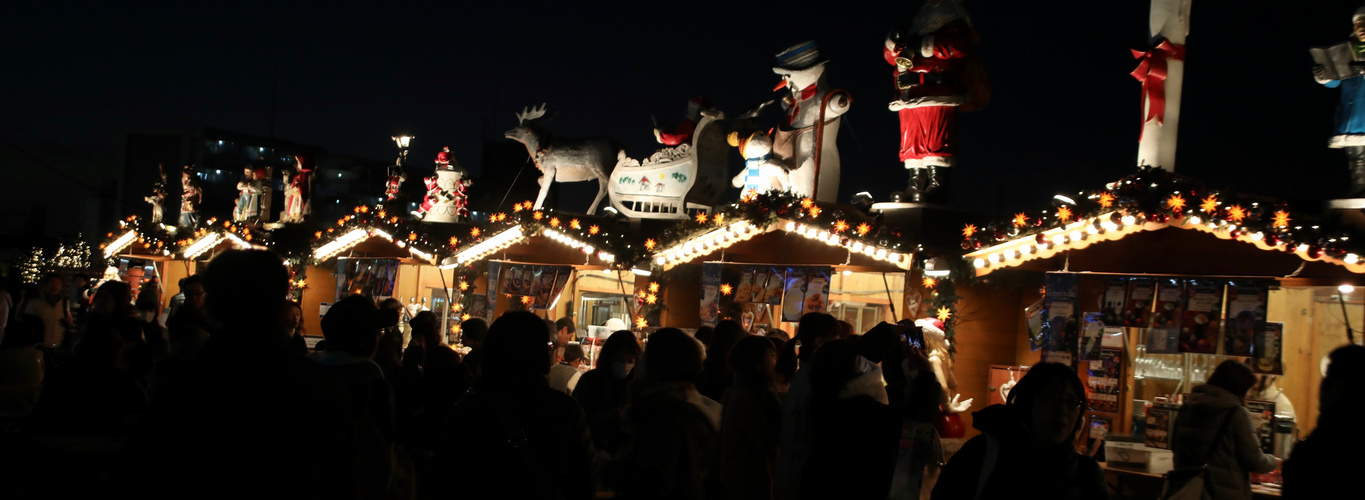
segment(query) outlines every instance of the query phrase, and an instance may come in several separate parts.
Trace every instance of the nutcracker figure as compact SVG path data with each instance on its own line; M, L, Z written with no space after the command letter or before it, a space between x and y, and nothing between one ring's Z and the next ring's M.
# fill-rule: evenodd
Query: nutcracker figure
M179 222L179 226L191 229L195 228L200 223L199 205L202 200L202 191L192 165L186 165L182 171L182 193Z
M897 98L889 104L889 109L898 113L901 133L900 159L910 174L908 193L913 201L947 202L949 170L953 165L956 129L955 116L959 106L966 110L979 109L989 97L984 77L972 52L972 45L978 37L960 0L928 0L908 26L892 31L885 40L883 50L884 60L895 67L894 80Z
M158 176L153 186L153 192L150 196L144 197L144 201L150 204L152 209L152 224L159 224L163 222L164 218L164 202L168 196L167 185L167 177L162 164L157 164Z

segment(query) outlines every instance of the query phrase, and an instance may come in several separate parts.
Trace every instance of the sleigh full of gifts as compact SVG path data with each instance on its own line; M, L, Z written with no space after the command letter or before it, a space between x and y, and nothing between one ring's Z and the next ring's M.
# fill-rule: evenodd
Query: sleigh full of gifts
M727 153L730 148L726 141L726 132L720 122L725 118L718 112L703 113L689 141L674 147L664 147L642 161L623 156L617 164L609 177L608 190L611 205L622 214L631 218L674 219L689 218L690 212L709 210L726 187Z

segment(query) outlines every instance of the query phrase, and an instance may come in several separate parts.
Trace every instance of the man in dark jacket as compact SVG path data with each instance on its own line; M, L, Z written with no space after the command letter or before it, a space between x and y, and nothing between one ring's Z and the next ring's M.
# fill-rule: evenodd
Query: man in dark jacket
M1263 452L1249 411L1244 408L1243 395L1255 384L1255 377L1250 368L1240 361L1228 360L1218 366L1205 384L1195 386L1178 414L1170 437L1175 468L1197 467L1204 463L1208 466L1204 487L1214 499L1251 499L1249 472L1264 473L1277 469L1279 462L1277 458Z

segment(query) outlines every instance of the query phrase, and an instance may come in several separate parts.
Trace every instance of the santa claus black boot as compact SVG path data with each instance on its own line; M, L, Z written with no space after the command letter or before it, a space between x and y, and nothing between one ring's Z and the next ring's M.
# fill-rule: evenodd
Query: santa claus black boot
M1349 170L1350 180L1348 198L1360 198L1365 197L1365 154L1357 154L1349 156Z
M948 204L950 191L951 171L951 167L935 166L928 167L929 173L929 201L941 204Z

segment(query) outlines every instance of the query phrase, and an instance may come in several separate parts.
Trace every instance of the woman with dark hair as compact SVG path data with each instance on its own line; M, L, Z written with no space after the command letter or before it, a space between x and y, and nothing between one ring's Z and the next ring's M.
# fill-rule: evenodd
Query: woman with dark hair
M288 343L290 352L300 356L304 356L308 354L308 349L306 340L303 335L303 331L302 311L299 302L292 301L285 301L282 307L282 311L281 324Z
M835 498L884 500L887 496L895 460L901 420L894 410L861 391L850 390L850 384L862 374L860 355L851 340L837 339L823 344L811 360L811 405L813 428L810 458L805 465L801 479L800 498L818 499Z
M722 401L723 411L720 439L719 477L726 499L771 499L772 482L776 467L778 441L781 419L781 404L774 384L777 349L769 338L757 336L749 336L740 340L731 351L728 360L734 375L734 383L724 394Z
M474 388L456 404L437 449L438 470L451 471L476 480L458 482L437 481L438 486L450 487L441 496L479 498L544 498L587 499L594 496L590 465L593 451L582 409L567 395L549 388L545 377L550 367L553 337L541 317L525 311L504 314L490 326L486 342L483 375ZM517 478L513 481L491 481L495 477L507 477L509 473Z
M1206 384L1195 386L1177 415L1170 437L1172 445L1174 467L1179 468L1207 466L1204 488L1213 498L1224 499L1251 498L1249 472L1264 473L1277 469L1280 461L1272 455L1263 453L1250 412L1243 407L1245 394L1257 381L1250 367L1239 361L1230 359L1221 363L1210 376Z
M635 378L635 367L642 350L633 333L625 329L611 334L601 348L596 361L596 367L582 375L572 395L581 405L587 417L595 447L608 453L614 452L621 429L621 410L625 404L627 388Z
M811 378L809 362L821 345L836 338L839 331L837 321L833 316L822 313L807 313L801 317L795 338L787 342L778 361L778 372L786 376L790 383L782 413L780 452L777 475L774 486L774 496L780 500L793 500L797 498L802 471L810 455L809 447L811 442Z
M1342 450L1359 450L1365 447L1365 436L1359 430L1358 420L1365 411L1365 346L1349 344L1333 350L1329 355L1329 363L1321 385L1318 423L1311 435L1294 446L1290 459L1284 462L1284 499L1349 498L1348 492L1359 488L1353 476L1359 469L1358 461L1340 459Z
M630 389L630 402L624 410L624 440L617 460L612 463L605 478L607 483L619 489L621 499L684 499L701 500L705 495L709 481L706 464L720 424L720 405L698 393L695 383L702 373L702 349L699 341L676 328L663 328L650 335L641 362L640 376Z
M733 372L728 362L730 350L742 339L749 335L737 321L731 320L722 320L716 326L706 349L706 357L703 363L703 371L699 387L702 394L711 399L718 400L722 398L725 392L733 382Z
M1085 391L1075 369L1058 363L1043 362L1034 365L1010 392L1004 405L992 405L973 413L973 426L983 433L966 442L944 467L932 494L933 500L999 498L1108 499L1108 492L1101 468L1095 460L1076 452L1072 441L1081 428Z

